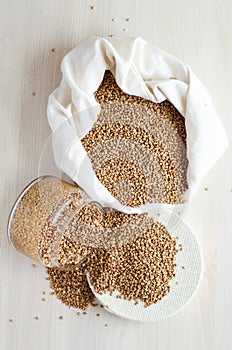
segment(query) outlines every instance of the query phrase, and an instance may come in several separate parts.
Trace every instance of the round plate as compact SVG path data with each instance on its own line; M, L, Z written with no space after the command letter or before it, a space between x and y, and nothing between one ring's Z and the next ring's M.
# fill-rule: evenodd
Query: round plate
M202 270L202 256L199 244L195 235L183 220L171 211L163 209L158 215L156 214L149 213L155 220L164 224L172 236L178 238L177 244L182 244L183 250L178 252L176 258L176 277L173 278L170 283L170 292L158 302L148 307L144 307L144 303L140 302L136 305L131 301L115 298L120 293L116 290L111 297L108 292L102 295L95 292L93 287L91 284L89 275L87 276L89 284L96 298L106 309L108 311L118 316L135 321L156 321L170 316L181 310L190 301L197 289L201 278Z

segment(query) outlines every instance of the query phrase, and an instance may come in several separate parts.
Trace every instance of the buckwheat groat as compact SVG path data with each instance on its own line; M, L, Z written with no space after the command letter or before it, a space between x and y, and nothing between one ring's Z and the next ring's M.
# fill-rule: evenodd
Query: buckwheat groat
M184 118L168 100L158 104L142 98L126 94L119 88L110 72L106 71L103 82L94 96L101 106L101 110L97 121L92 128L82 140L83 145L88 153L97 176L102 183L122 204L135 207L150 202L163 202L171 204L179 203L183 201L182 197L187 188L186 170L188 164L186 150L186 131Z
M132 237L130 230L128 233L131 239L119 245L100 247L91 247L91 251L81 265L75 265L75 256L71 257L70 263L74 261L74 269L66 273L54 268L48 270L51 286L59 299L69 306L73 306L84 310L92 301L93 295L86 281L86 274L89 274L90 283L96 292L102 294L108 292L112 293L116 290L120 292L119 298L123 298L134 302L143 301L145 306L151 305L162 299L170 290L169 284L172 278L175 277L175 257L178 252L176 240L170 234L162 224L146 216L142 215L144 223L144 232L138 236ZM129 219L133 223L133 215L130 215L113 211L104 213L102 225L105 229L120 228L119 233L121 235L123 226L124 234L124 240L127 233L128 225L124 225ZM85 215L91 212L84 210ZM91 221L90 215L87 221Z

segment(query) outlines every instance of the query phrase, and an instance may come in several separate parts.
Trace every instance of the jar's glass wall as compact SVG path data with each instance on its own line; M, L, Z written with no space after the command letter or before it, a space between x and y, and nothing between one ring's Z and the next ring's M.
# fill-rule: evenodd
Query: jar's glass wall
M57 264L57 250L59 247L60 236L65 228L70 216L81 208L86 199L86 195L78 186L74 186L57 178L50 176L44 176L33 181L22 193L17 200L11 212L8 225L8 232L10 240L16 249L25 255L47 266L53 266Z

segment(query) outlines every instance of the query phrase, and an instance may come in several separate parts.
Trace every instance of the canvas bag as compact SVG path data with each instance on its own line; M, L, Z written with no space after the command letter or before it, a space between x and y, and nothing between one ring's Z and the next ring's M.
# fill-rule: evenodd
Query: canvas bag
M91 198L104 206L108 206L127 213L138 213L151 210L158 203L150 203L138 208L131 208L120 203L103 185L98 179L94 171L90 160L80 140L88 133L97 120L100 108L94 97L94 93L102 82L105 70L110 70L113 74L118 85L125 93L138 96L159 103L165 100L169 100L185 118L187 137L187 149L188 165L187 174L188 190L183 197L189 202L202 179L223 153L227 146L227 140L221 123L213 107L211 99L206 89L190 68L175 57L151 45L141 38L95 37L82 43L67 54L61 63L62 78L60 86L50 95L47 110L48 121L52 131L52 138L54 157L57 167L63 171L88 193Z

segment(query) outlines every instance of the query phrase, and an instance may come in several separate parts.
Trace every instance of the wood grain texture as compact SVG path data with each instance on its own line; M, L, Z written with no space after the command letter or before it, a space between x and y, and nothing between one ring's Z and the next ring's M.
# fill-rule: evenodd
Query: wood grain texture
M232 64L232 47L231 43L232 23L232 2L228 0L132 0L96 0L92 2L84 0L19 0L0 0L0 123L1 127L0 148L1 152L0 165L1 169L0 184L1 195L0 242L0 350L67 350L71 349L90 350L161 350L165 349L180 350L231 350L232 294L232 253L231 211L232 205L232 165L230 148L204 180L193 200L186 216L186 220L196 232L202 245L205 265L203 279L197 295L183 311L169 319L149 324L132 323L115 317L101 310L101 318L96 317L97 310L92 310L87 316L77 317L75 310L70 310L49 295L49 288L43 267L31 268L32 261L18 254L13 250L8 241L6 231L7 219L12 204L23 187L38 174L38 165L42 150L50 132L46 118L46 107L48 96L59 83L61 77L59 65L63 56L71 49L90 36L100 35L141 36L150 42L176 55L186 62L202 80L210 91L214 104L227 131L229 141L232 137L231 98ZM43 289L47 292L47 301L41 301ZM90 10L90 5L96 5L95 11ZM124 20L128 17L132 18L129 23ZM61 313L65 319L59 320ZM34 320L34 316L39 316L39 320ZM15 320L11 324L9 318ZM114 17L116 22L110 20Z

